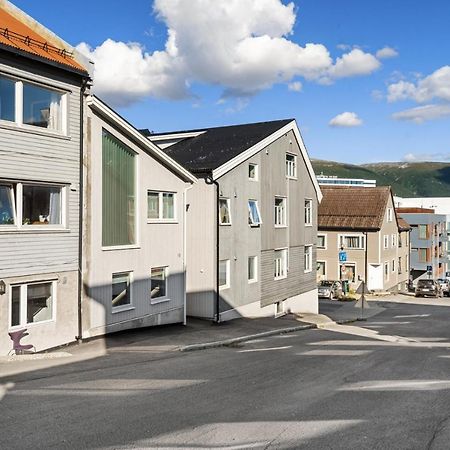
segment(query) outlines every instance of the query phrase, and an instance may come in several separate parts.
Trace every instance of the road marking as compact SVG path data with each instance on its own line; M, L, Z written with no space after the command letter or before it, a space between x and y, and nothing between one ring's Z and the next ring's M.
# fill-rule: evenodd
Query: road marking
M362 356L367 354L372 353L372 350L341 350L335 349L337 350L314 350L302 353L296 354L299 356Z
M410 390L417 391L440 390L445 390L450 389L450 380L386 380L378 381L368 381L350 384L350 385L339 388L340 391L369 390L376 391L380 390L389 391L397 391Z
M394 316L394 318L415 318L430 317L431 314L422 314L420 315L402 315Z
M255 349L251 349L237 351L239 352L237 353L253 352L267 351L282 350L292 348L292 346L284 346L280 347L264 348Z

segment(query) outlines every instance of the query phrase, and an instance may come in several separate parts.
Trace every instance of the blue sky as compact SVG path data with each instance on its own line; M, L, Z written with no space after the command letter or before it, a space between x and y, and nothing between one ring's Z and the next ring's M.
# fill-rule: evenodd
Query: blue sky
M119 112L137 127L165 131L269 120L292 117L297 120L311 157L353 163L387 161L450 160L450 41L448 34L450 2L443 0L418 1L300 0L292 2L277 0L210 0L211 10L199 9L200 0L157 0L157 4L147 0L78 2L78 8L73 8L73 2L14 0L12 2L74 46L85 42L84 51L97 61L95 77L99 95L115 106ZM165 50L169 27L173 31L176 50ZM337 59L350 54L355 57L340 67ZM218 14L216 8L221 3L236 5ZM129 71L128 78L111 74L111 65L121 73ZM315 43L308 58L303 51L306 43ZM135 79L133 67L140 67L144 76ZM330 60L317 67L326 51ZM376 52L384 48L386 57ZM220 55L230 55L230 63ZM248 46L242 47L241 40L246 40Z

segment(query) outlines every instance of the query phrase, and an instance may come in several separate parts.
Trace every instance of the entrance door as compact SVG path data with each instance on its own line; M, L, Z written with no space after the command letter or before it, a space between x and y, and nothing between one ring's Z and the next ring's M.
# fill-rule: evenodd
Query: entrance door
M368 289L371 290L382 290L383 288L383 266L380 264L370 264L368 268Z

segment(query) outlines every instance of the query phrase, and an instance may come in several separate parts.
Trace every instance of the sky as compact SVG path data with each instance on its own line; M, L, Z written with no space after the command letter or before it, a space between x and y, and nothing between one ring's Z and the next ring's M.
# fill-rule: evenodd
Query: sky
M176 0L102 0L73 2L57 0L11 0L16 5L94 61L94 92L138 128L161 132L290 118L296 119L311 158L323 159L357 164L390 161L450 161L450 36L448 30L450 4L449 0L340 0Z

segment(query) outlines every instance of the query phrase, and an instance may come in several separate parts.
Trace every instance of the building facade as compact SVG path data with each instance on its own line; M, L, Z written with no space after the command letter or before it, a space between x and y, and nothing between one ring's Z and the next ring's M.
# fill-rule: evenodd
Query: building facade
M0 35L0 148L0 282L5 291L0 297L0 354L6 354L13 346L7 333L27 327L29 335L22 343L33 344L38 351L74 341L78 336L80 221L80 134L82 93L89 77L81 60L68 45L8 2L2 0L0 10L1 26L9 31Z
M366 280L368 288L373 291L395 291L406 290L409 273L409 225L396 217L391 191L389 187L379 187L370 189L354 187L322 187L323 199L319 209L319 221L317 247L317 280L347 280L351 288L356 289L362 280Z
M199 181L188 194L188 253L187 310L189 315L215 319L220 321L241 317L273 316L288 311L318 312L315 272L316 253L315 238L317 231L317 210L321 195L305 148L294 120L281 121L199 130L189 132L160 135L149 135L150 139L165 149L168 154L197 175Z

